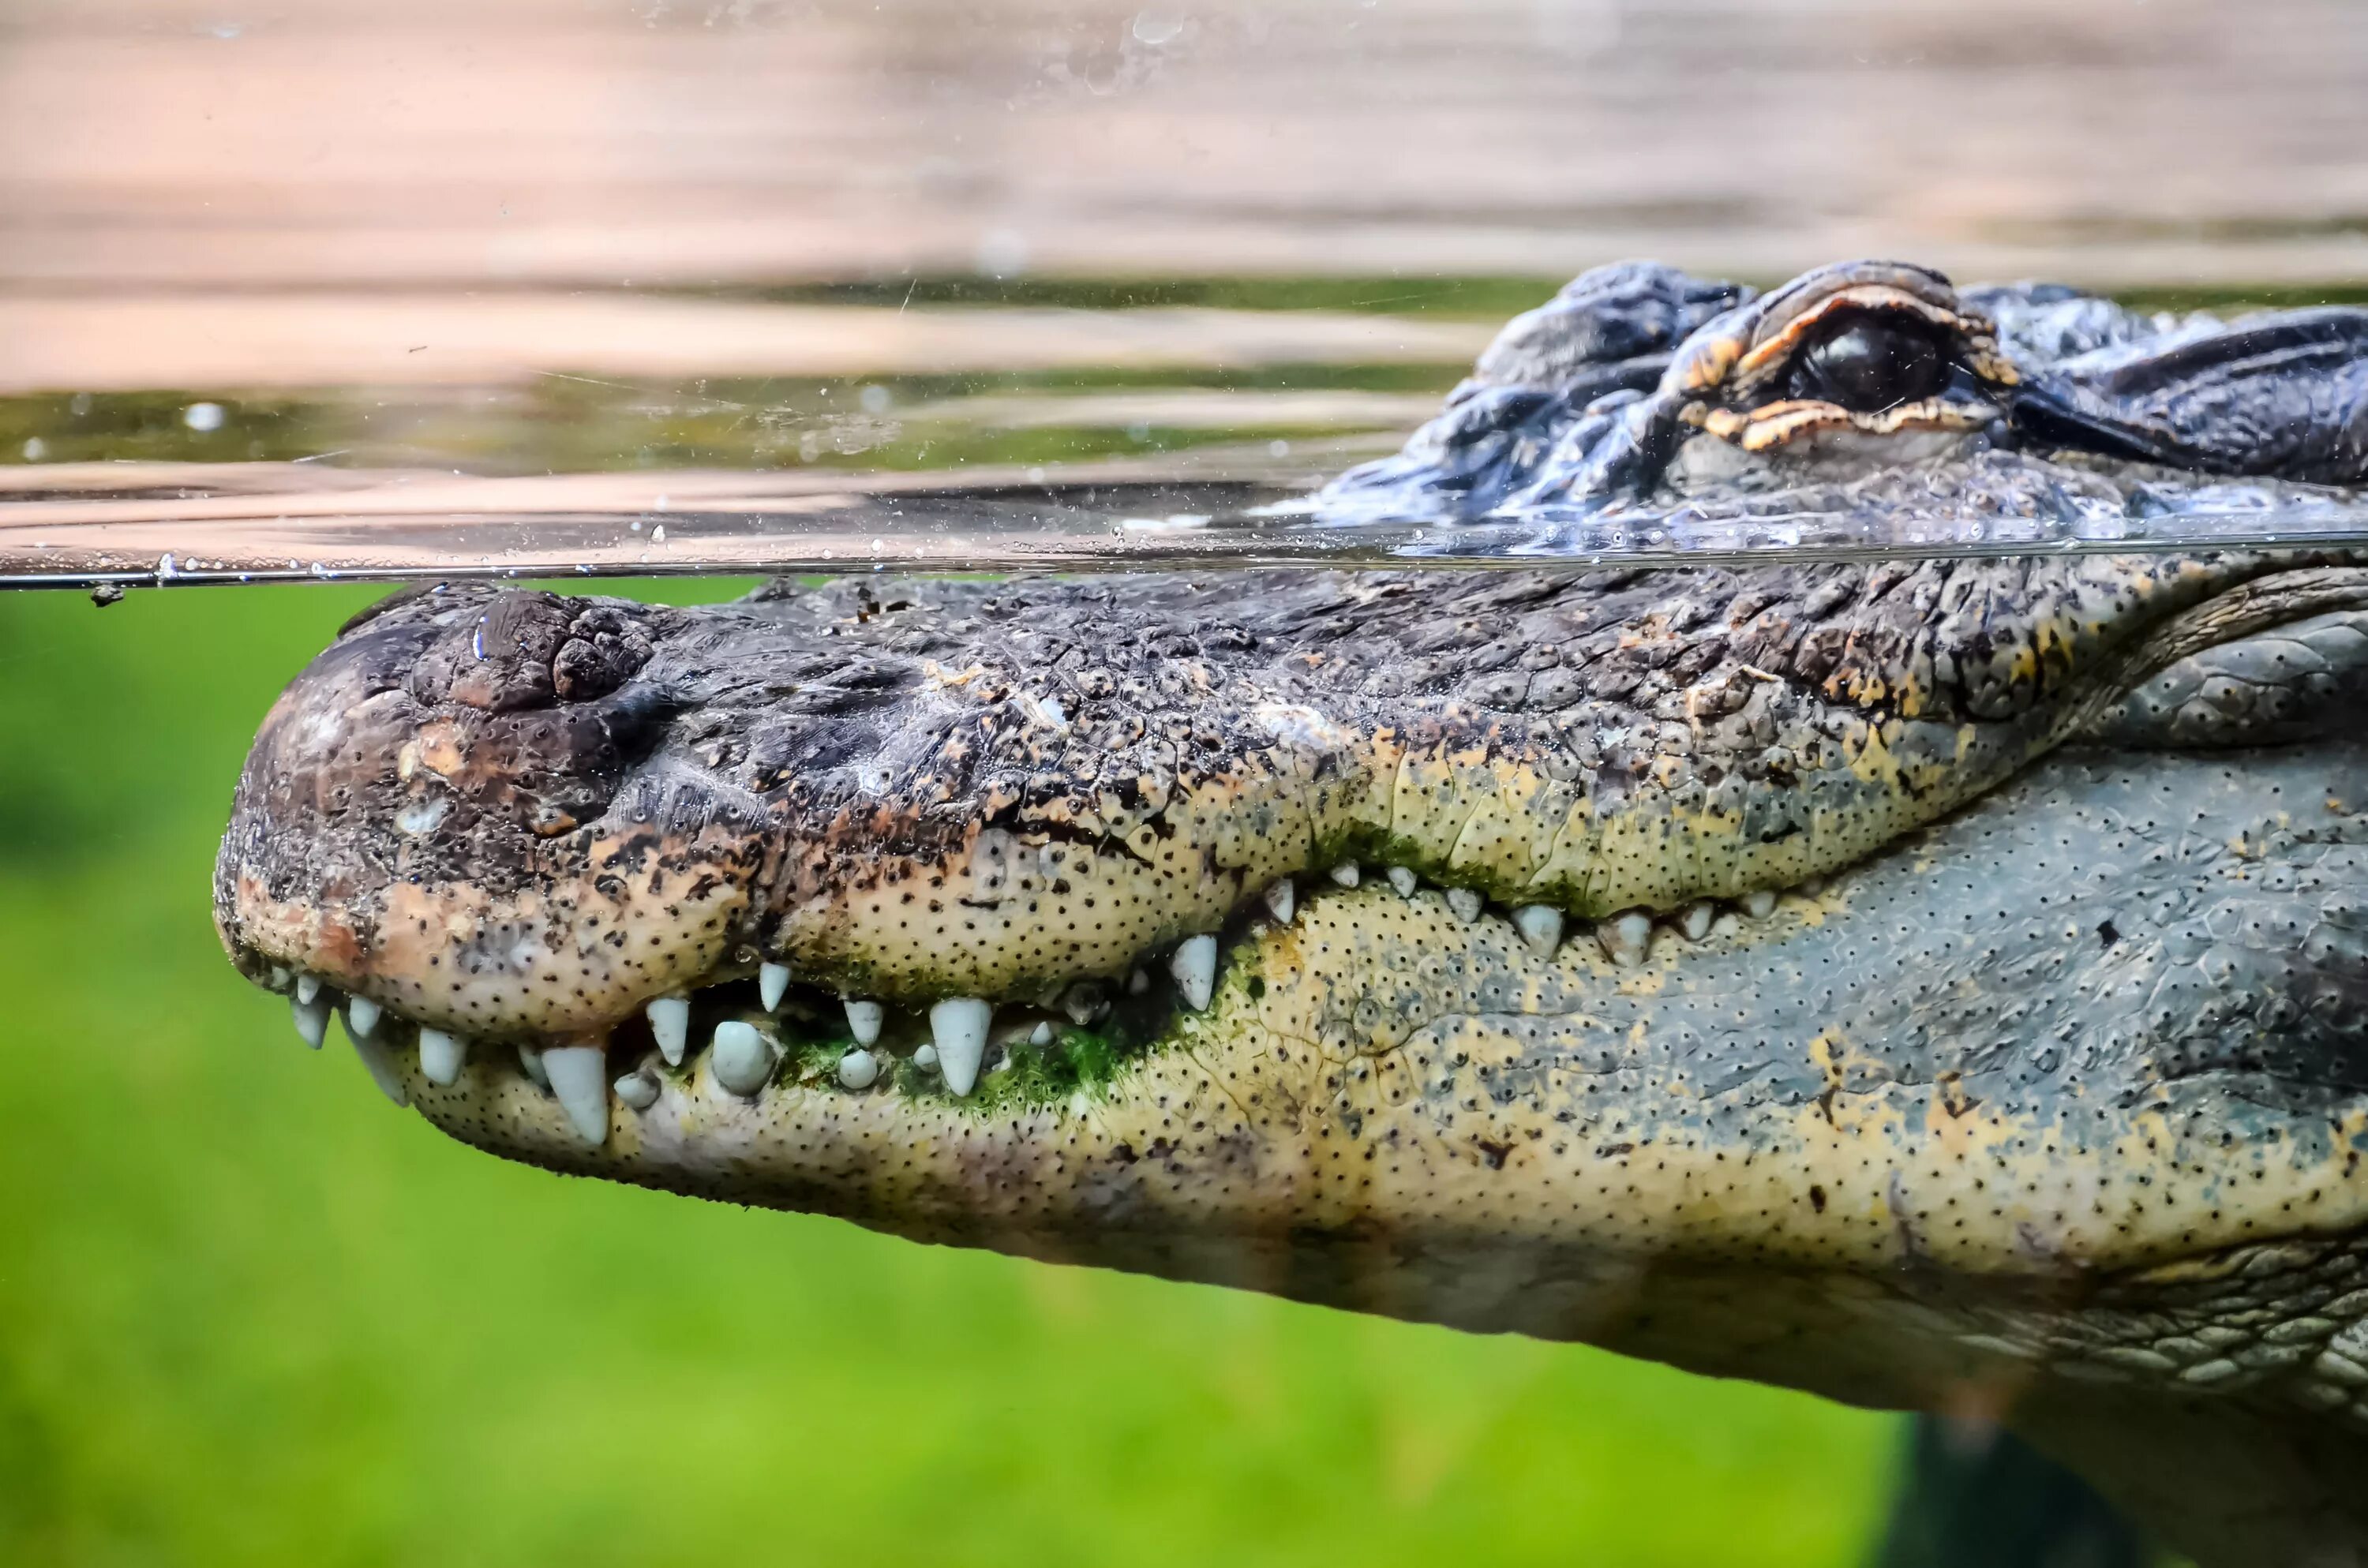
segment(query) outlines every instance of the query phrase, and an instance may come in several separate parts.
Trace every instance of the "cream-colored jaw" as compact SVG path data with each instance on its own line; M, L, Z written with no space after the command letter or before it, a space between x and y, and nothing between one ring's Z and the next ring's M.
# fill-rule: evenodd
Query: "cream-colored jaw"
M1846 888L1784 895L1765 915L1687 937L1666 926L1620 959L1589 936L1542 949L1496 913L1467 922L1435 888L1407 898L1386 885L1327 892L1233 950L1206 1011L1179 1013L1169 1039L1110 1081L1064 1101L981 1114L959 1100L808 1074L751 1095L721 1081L711 1057L609 1062L651 1086L647 1104L618 1113L604 1146L586 1144L557 1098L504 1053L478 1053L455 1084L432 1084L401 1053L410 1099L447 1131L515 1158L708 1196L835 1213L922 1236L962 1231L1025 1251L1092 1249L1112 1215L1190 1256L1300 1232L1383 1235L1408 1248L1447 1235L1531 1260L1496 1282L1506 1292L1549 1287L1555 1258L1592 1256L1871 1273L1908 1266L2053 1278L2066 1257L2099 1271L2153 1267L2256 1236L2249 1217L2282 1212L2289 1228L2331 1232L2368 1221L2368 1185L2346 1179L2338 1148L2278 1142L2229 1154L2215 1134L2146 1105L2100 1119L2079 1103L2043 1117L1981 1101L1959 1077L1867 1087L1868 1048L1846 1024L1769 1041L1754 1074L1827 1086L1800 1098L1745 1092L1686 1043L1769 972L1783 973L1798 943L1852 914ZM2213 1189L2241 1182L2244 1211L2206 1222ZM2342 1146L2368 1135L2368 1106L2341 1117ZM1457 1309L1494 1317L1515 1308L1498 1299Z

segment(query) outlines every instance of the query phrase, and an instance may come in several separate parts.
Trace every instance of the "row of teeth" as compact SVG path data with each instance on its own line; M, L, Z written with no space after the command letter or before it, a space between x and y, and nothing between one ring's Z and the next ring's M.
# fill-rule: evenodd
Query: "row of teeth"
M524 1073L558 1100L572 1127L589 1143L606 1142L612 1096L637 1113L655 1105L661 1087L653 1074L637 1070L605 1083L607 1049L594 1043L517 1049ZM1763 918L1775 907L1776 892L1761 889L1744 895L1729 909L1702 899L1661 918L1637 908L1592 924L1590 936L1613 965L1631 969L1645 962L1657 930L1695 941L1739 930L1738 914ZM915 1066L937 1073L951 1095L967 1097L976 1085L994 1022L994 1005L981 997L939 1000L928 1010L930 1040L913 1054ZM754 1097L771 1081L781 1062L779 1044L745 1018L716 1023L709 1042L709 1069L717 1085L734 1095ZM346 1030L373 1082L398 1105L408 1104L402 1069L379 1027L385 1015L381 1005L358 994L343 998ZM850 1092L869 1089L879 1080L885 1062L876 1048L887 1014L876 999L848 998L842 1003L853 1045L837 1062L837 1080ZM1213 994L1219 947L1214 934L1200 934L1180 941L1167 961L1179 998L1193 1012L1206 1009ZM305 1045L320 1049L339 996L315 974L273 971L273 987L290 991L293 1025ZM643 1010L654 1039L667 1065L679 1067L689 1052L692 1006L687 994L653 998ZM456 1085L472 1047L463 1037L423 1025L417 1030L419 1071L432 1085ZM1564 944L1569 920L1559 907L1536 903L1511 908L1508 917L1524 945L1549 957ZM1084 1028L1110 1011L1099 983L1086 981L1050 993L1042 1000ZM768 1015L780 1009L793 978L788 965L766 960L757 974L760 1005ZM1286 877L1264 890L1259 902L1275 925L1290 926L1299 904L1294 882ZM1465 925L1478 922L1486 906L1482 895L1467 887L1443 889L1448 907ZM1399 895L1412 900L1425 885L1411 869L1391 865L1383 875ZM1343 889L1360 886L1363 869L1349 860L1328 869L1327 879ZM1053 1043L1053 1024L1040 1020L1026 1040L1038 1048ZM1138 967L1126 983L1131 994L1147 992L1151 977ZM1813 896L1823 885L1815 878L1798 890Z
M1775 909L1777 892L1762 889L1745 893L1728 908L1711 899L1697 900L1664 916L1637 907L1593 923L1587 931L1611 964L1633 969L1645 962L1656 932L1668 932L1696 942L1714 934L1729 937L1740 929L1740 917L1764 918ZM1507 916L1526 945L1544 957L1558 952L1569 932L1569 919L1562 909L1543 903L1511 907ZM1487 906L1483 895L1472 889L1444 888L1446 904L1465 924L1476 923ZM1267 890L1262 899L1278 924L1289 925L1296 903L1292 881L1284 878ZM1426 884L1408 868L1390 865L1383 872L1393 890L1412 900ZM1345 889L1360 886L1363 873L1359 864L1349 860L1331 868L1326 875ZM1811 898L1824 891L1825 879L1813 877L1799 883L1794 891Z

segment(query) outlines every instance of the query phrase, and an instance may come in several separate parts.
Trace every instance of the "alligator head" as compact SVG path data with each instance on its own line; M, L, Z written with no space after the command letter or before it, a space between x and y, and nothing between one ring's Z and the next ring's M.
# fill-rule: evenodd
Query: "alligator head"
M453 1135L513 1158L711 1197L828 1213L907 1236L1239 1286L1461 1327L1562 1337L1873 1404L1998 1411L2215 1561L2286 1561L2368 1540L2356 1480L2368 1418L2368 558L2254 553L1542 573L1304 574L980 584L858 580L692 611L457 585L400 594L353 622L271 710L240 782L215 890L224 943L317 1045L336 1007L380 1087ZM2264 487L2359 481L2357 361L2319 352L2327 324L2176 327L2154 360L2138 335L2052 359L1922 272L1831 272L1758 301L1656 271L1600 314L1515 324L1481 379L1552 394L1568 427L1495 442L1491 486L1654 499L2009 472L2084 492L2228 483L2252 449L2197 425L2192 411L2306 407L2318 419ZM1449 495L1435 428L1384 478ZM2100 301L2051 301L2058 334L2126 322Z

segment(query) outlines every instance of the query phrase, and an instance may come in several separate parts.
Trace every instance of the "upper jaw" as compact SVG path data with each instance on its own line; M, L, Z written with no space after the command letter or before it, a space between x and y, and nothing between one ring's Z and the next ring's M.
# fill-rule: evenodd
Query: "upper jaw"
M2088 668L2120 669L2135 628L2245 571L2168 563L2158 574L2069 563L2044 589L2011 573L1907 643L1894 612L1952 602L1945 585L1886 572L1861 633L1819 621L1874 582L1774 575L1763 587L1684 575L1602 604L1567 580L1473 581L1426 597L1388 578L1271 578L1265 607L1291 629L1351 603L1375 642L1264 642L1249 629L1204 624L1197 588L1099 608L1085 646L1098 661L1201 625L1210 647L1144 651L1147 676L1030 664L1043 628L1094 590L1015 584L989 636L959 590L905 621L834 621L827 597L769 619L738 607L695 618L468 589L399 605L349 633L301 678L267 721L245 773L218 870L218 919L243 970L281 990L307 982L359 1000L365 1023L474 1043L667 1057L729 1043L727 1078L760 1087L795 1072L966 1096L1003 1060L1042 1068L1017 1080L1039 1098L1167 1035L1215 989L1218 953L1364 869L1406 899L1440 886L1469 926L1485 909L1546 948L1590 926L1608 960L1634 960L1661 926L1691 940L1788 885L1846 863L2010 775L2077 722ZM1531 605L1539 645L1594 648L1554 689L1555 723L1524 723L1476 700L1364 699L1358 680L1419 634L1463 636L1473 610ZM561 687L538 676L595 631L647 646L627 676ZM2026 662L1980 607L2003 591L2046 627L2047 660ZM1292 685L1304 666L1347 671L1338 687ZM318 1039L321 1000L298 995L299 1023ZM616 1086L605 1054L587 1083Z

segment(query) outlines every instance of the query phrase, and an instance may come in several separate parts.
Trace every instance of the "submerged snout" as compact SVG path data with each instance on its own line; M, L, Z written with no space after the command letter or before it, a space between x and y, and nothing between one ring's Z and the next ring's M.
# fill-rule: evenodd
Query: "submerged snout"
M439 1030L552 1038L598 1028L683 976L714 967L746 897L752 822L697 775L653 775L643 768L669 720L664 687L634 678L650 658L649 624L666 612L541 594L434 590L385 607L356 625L296 679L265 720L239 783L216 874L216 917L225 942L251 977L302 973Z

